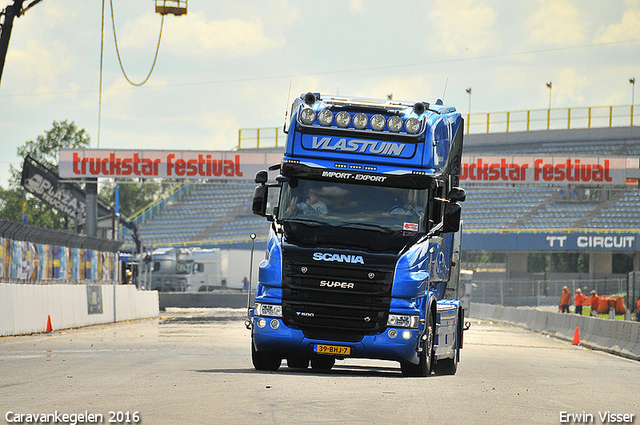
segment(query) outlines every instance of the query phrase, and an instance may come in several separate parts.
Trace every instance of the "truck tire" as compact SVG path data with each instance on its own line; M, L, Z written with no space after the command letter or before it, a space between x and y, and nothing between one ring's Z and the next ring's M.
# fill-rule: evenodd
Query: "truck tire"
M335 357L326 355L314 355L311 359L311 365L312 369L317 370L329 371L335 363Z
M251 345L252 349L252 362L256 370L263 371L276 371L279 369L282 359L282 358L275 353L256 350L252 337Z
M418 364L416 364L405 362L401 363L401 370L404 376L419 377L425 377L430 375L433 368L435 330L433 314L429 312L426 327L426 331L427 339L424 343L422 352L420 354L420 360Z
M289 368L302 369L307 369L309 365L309 359L308 357L300 356L294 356L292 357L288 357L287 360L287 365Z
M438 375L455 375L457 371L458 359L459 352L457 348L454 351L454 358L449 358L440 360L436 363L435 372Z

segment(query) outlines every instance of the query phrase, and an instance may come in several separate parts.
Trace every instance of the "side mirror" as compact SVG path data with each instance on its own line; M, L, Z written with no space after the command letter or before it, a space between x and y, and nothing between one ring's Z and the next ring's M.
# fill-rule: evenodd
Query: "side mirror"
M450 202L445 204L443 222L442 233L452 233L457 232L460 228L461 207L458 203Z
M267 201L268 191L268 187L264 185L257 186L254 190L254 194L252 206L252 212L257 215L266 216Z
M463 188L459 187L453 187L450 191L448 195L448 198L453 202L464 202L466 198L466 192Z
M255 183L259 184L263 184L267 182L268 180L268 175L267 171L263 170L256 172L255 181Z

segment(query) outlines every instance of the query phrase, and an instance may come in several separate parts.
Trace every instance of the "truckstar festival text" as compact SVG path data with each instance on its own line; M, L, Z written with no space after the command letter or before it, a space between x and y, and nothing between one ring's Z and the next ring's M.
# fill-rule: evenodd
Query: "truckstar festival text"
M243 153L220 151L160 151L88 149L61 149L59 165L60 176L67 178L97 177L104 178L172 178L199 179L204 178L251 179L256 172L265 168L265 164L276 161L268 154Z

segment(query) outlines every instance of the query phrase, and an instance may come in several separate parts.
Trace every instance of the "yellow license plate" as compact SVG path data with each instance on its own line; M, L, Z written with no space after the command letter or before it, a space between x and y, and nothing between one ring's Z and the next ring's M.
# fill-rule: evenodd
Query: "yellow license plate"
M318 344L314 346L314 350L316 353L323 354L346 355L350 355L350 351L351 347L338 346Z

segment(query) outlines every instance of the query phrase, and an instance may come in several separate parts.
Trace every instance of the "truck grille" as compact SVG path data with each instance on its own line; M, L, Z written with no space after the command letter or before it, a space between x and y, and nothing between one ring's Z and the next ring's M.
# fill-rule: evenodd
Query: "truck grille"
M360 341L364 335L381 333L386 328L396 256L387 254L363 255L364 264L349 264L313 260L312 255L316 250L305 249L289 245L283 251L283 321L290 327L301 329L308 338L350 342Z

